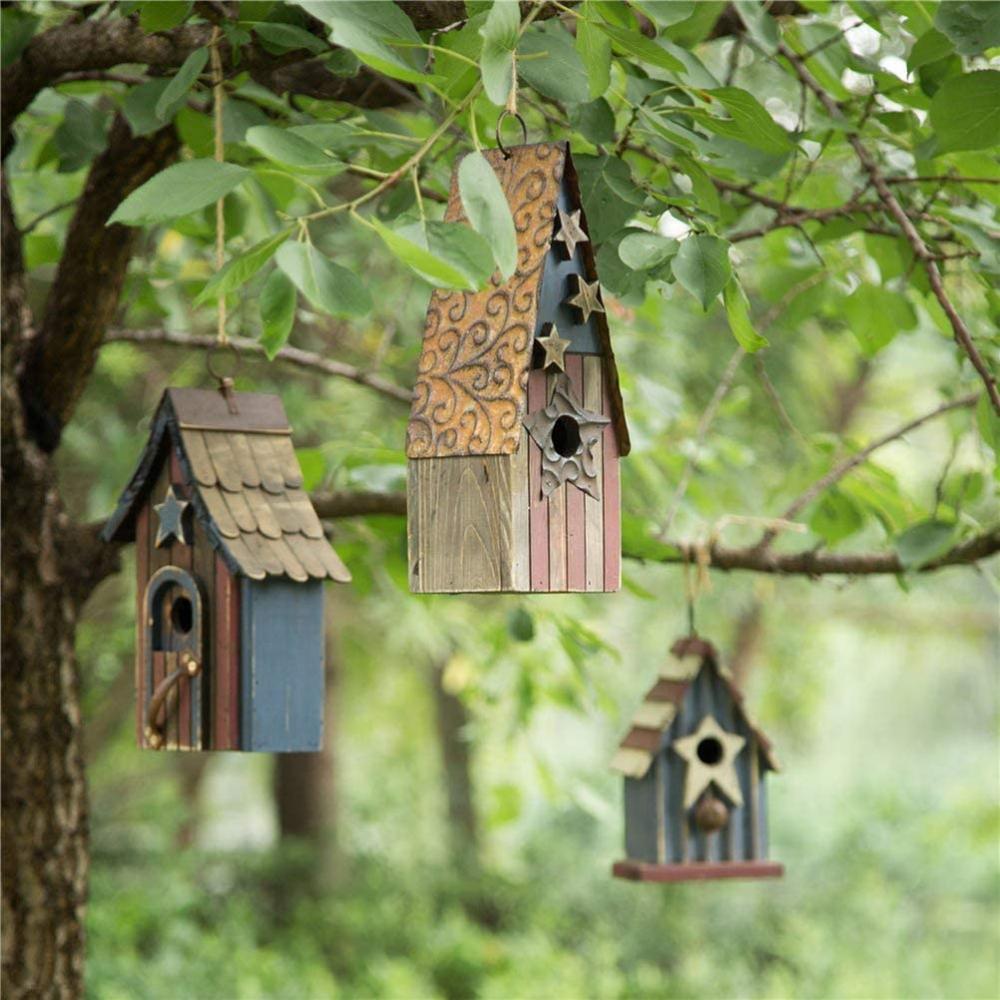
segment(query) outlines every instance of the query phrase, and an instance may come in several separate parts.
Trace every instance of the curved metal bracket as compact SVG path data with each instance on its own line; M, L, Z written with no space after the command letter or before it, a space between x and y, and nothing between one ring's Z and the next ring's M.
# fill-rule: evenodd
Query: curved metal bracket
M147 708L145 732L146 740L150 747L157 750L163 747L165 736L165 722L160 724L157 719L171 689L185 677L192 679L200 673L202 665L192 654L185 652L180 656L180 665L159 682L151 697Z

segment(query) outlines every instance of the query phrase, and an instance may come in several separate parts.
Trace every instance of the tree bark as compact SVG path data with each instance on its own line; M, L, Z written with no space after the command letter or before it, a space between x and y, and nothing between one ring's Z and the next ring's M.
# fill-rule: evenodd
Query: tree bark
M469 713L462 700L446 688L443 682L444 672L442 667L432 667L432 687L434 696L438 739L442 762L445 788L447 798L448 826L452 852L460 865L475 865L478 857L479 833L475 807L468 728L470 721Z

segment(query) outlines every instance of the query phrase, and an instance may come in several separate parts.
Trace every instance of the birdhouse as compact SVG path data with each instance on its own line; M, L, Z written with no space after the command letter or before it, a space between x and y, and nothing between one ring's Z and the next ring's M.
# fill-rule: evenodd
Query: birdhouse
M323 581L349 582L350 574L324 536L323 529L306 493L283 407L276 395L168 388L160 403L140 462L102 536L106 541L136 542L137 609L136 672L138 744L153 749L279 751L309 751L321 749L324 678Z
M519 243L516 271L506 282L498 274L484 291L434 291L428 309L417 381L407 434L409 578L413 593L613 591L619 589L621 549L619 459L630 447L604 304L571 155L566 143L546 143L485 152L509 202ZM446 220L463 218L455 170Z
M633 725L613 759L612 767L625 777L625 844L627 859L614 863L613 874L624 879L661 882L732 877L749 878L776 877L783 873L782 865L768 861L766 773L779 768L770 743L747 714L742 696L728 672L720 667L713 645L693 636L676 642L670 659L633 719Z

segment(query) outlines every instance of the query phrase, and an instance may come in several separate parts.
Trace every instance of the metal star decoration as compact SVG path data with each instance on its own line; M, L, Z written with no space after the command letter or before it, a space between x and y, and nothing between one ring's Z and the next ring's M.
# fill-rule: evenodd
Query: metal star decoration
M698 727L691 735L675 740L672 745L677 754L687 762L684 795L684 808L688 809L697 802L700 795L713 784L737 807L744 805L734 761L746 742L746 738L724 731L712 715L708 714L703 717Z
M579 287L577 293L574 297L567 300L568 304L576 307L581 312L583 322L587 322L592 313L605 313L605 309L600 299L600 286L598 281L591 283L586 282L581 275L575 275Z
M554 323L545 337L537 337L537 343L544 349L544 359L542 367L547 370L550 366L565 371L565 352L572 342L568 339L561 337Z
M161 547L174 538L186 545L191 544L185 532L184 515L190 503L178 497L172 485L168 487L163 503L153 505L159 520L159 524L155 540L155 547Z
M541 487L543 497L547 497L564 483L569 482L596 499L600 499L600 470L594 449L610 419L601 414L587 410L574 398L571 384L567 375L561 372L552 376L552 386L547 407L528 416L523 423L542 453ZM562 433L556 430L558 423Z
M564 242L569 258L573 256L577 245L590 241L581 226L581 213L579 209L569 213L565 212L562 208L558 208L558 214L560 225L559 232L555 235L554 240Z

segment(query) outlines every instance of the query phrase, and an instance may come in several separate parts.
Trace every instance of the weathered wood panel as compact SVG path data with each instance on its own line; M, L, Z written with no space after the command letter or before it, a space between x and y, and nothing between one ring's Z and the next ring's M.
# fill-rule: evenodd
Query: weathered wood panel
M146 669L144 647L144 633L149 626L144 606L145 589L149 579L149 507L147 502L141 506L136 517L136 538L135 549L136 571L136 607L135 663L134 667L136 708L136 734L137 746L141 747L145 745L144 734L144 715L148 694L146 688Z
M566 500L566 550L567 572L566 586L569 591L584 591L586 587L586 554L585 501L588 495L574 485L568 483L565 488ZM578 354L566 354L566 370L575 397L582 401L584 397L583 355Z
M522 427L520 447L510 460L511 507L511 585L513 590L519 592L531 591L530 561L529 462L529 437L526 430Z
M619 446L614 424L606 425L603 437L603 460L604 468L603 491L604 535L604 591L616 591L620 589L621 535L620 488L619 477ZM611 414L611 405L607 385L607 373L602 381L602 414Z
M246 750L274 752L301 752L320 750L322 743L322 718L324 701L323 634L323 585L318 581L298 583L282 578L273 578L263 581L244 581L240 612L242 647L241 680L241 747Z
M546 592L549 588L549 499L543 496L541 475L542 453L534 440L528 437L530 567L532 591ZM546 376L542 370L534 369L529 374L528 399L529 414L545 407Z
M216 553L202 525L195 521L194 533L193 573L203 599L203 665L201 673L191 683L192 721L192 748L197 749L213 749L212 734L212 695L216 685L217 664L216 659L218 615L215 605L216 591L215 585Z
M421 579L421 570L422 536L421 525L424 518L423 508L424 504L420 491L420 480L417 460L407 461L407 539L408 581L411 594L424 592Z
M419 547L417 554L418 592L453 593L511 590L512 569L511 457L503 455L410 460L417 479L414 493L418 496L416 536Z
M625 849L629 858L653 862L657 860L658 839L656 794L657 786L655 767L652 767L642 779L625 778L624 803L626 820L625 827Z
M216 554L214 580L215 588L214 603L216 627L213 631L214 682L212 692L212 748L220 750L240 749L239 715L240 703L239 681L240 621L239 582L233 578L220 557Z
M759 878L782 877L785 868L779 863L762 861L674 864L661 865L638 860L626 860L613 863L612 873L616 877L634 881L673 882L728 878Z
M604 587L604 541L603 508L604 498L603 475L603 435L594 450L597 463L601 471L601 500L588 495L584 496L585 542L586 559L585 576L586 591L602 591ZM583 359L583 392L584 408L593 411L601 411L603 404L603 379L601 358L597 356L588 356Z

